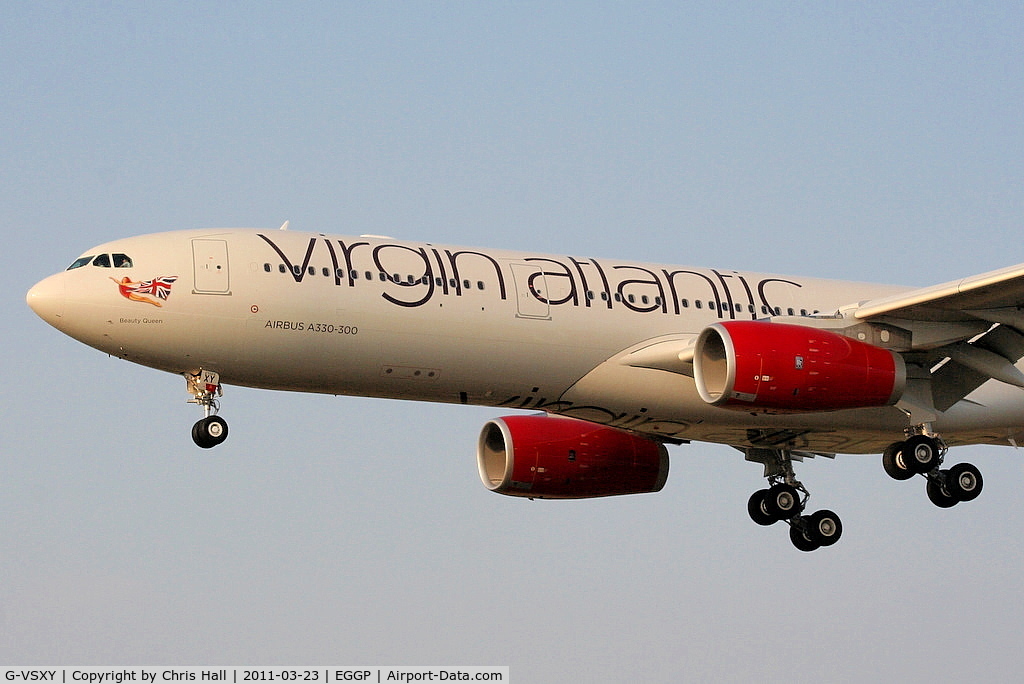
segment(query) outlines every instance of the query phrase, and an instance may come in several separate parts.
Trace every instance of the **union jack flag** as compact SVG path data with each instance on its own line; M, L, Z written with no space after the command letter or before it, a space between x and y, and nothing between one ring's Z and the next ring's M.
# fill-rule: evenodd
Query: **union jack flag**
M172 284L177 280L178 276L163 276L152 280L142 281L133 284L128 287L129 290L140 294L148 294L155 295L158 299L167 300L171 292Z

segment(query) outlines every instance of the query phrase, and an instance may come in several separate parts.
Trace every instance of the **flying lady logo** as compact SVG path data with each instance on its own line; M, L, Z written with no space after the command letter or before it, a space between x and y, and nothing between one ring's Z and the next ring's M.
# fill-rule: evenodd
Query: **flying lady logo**
M179 276L163 276L150 280L135 282L126 277L119 280L112 277L110 279L116 283L122 296L132 301L143 302L158 307L164 306L159 300L166 301L170 296L173 283L177 280ZM155 299L146 295L154 295Z

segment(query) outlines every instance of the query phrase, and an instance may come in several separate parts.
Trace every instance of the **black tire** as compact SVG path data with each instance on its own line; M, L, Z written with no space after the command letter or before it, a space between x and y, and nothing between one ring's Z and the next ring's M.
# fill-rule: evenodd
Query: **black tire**
M899 481L904 481L913 477L915 472L903 466L900 458L903 442L895 443L886 448L882 455L882 464L885 471L892 479Z
M222 443L227 438L228 432L228 427L226 421L218 416L209 416L195 423L192 429L192 437L197 446L205 449L209 449Z
M910 438L903 443L898 460L904 468L916 473L926 473L939 466L940 454L939 444L936 439L922 435L917 435Z
M837 514L829 510L819 510L807 518L808 528L807 536L821 546L830 546L834 544L840 539L843 529L841 521Z
M947 483L946 487L950 495L958 501L972 501L980 495L983 487L983 479L979 470L970 463L961 463L950 468L947 475Z
M938 481L929 479L926 488L926 492L929 499L934 505L940 508L950 508L959 503L959 499L941 487ZM943 471L943 473L948 481L948 471Z
M805 552L809 552L817 550L820 546L818 542L807 537L804 532L804 526L798 523L790 526L790 536L792 544L799 550Z
M762 489L752 494L748 501L747 511L750 517L756 524L763 526L768 526L777 522L777 519L769 515L764 508L765 497L768 493L768 489Z
M784 483L780 483L771 487L764 496L763 510L775 520L787 520L801 514L801 505L798 491L793 487Z

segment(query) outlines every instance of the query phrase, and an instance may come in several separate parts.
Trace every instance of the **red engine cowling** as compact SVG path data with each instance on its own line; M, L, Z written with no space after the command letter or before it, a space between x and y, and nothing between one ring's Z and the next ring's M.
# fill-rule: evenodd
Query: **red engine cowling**
M695 346L694 375L699 395L709 404L731 409L801 412L823 411L891 405L898 401L906 386L906 370L902 357L895 353L830 331L797 325L752 321L731 321L711 325L701 333Z
M655 492L661 490L668 476L668 454L664 444L617 429L569 418L531 415L502 417L488 422L481 431L477 453L481 480L490 490L511 496L572 499Z

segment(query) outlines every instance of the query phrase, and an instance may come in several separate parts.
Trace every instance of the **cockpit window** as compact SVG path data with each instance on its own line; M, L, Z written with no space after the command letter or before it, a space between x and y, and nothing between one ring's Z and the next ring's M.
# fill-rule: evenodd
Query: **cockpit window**
M74 261L66 270L70 270L82 267L90 263L94 257L91 255L81 257Z
M93 266L105 268L132 268L134 264L130 256L122 253L116 253L112 255L106 254L83 256L74 261L66 270L76 269L82 267L91 263Z

